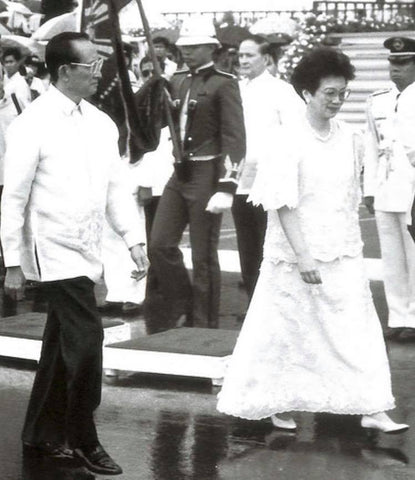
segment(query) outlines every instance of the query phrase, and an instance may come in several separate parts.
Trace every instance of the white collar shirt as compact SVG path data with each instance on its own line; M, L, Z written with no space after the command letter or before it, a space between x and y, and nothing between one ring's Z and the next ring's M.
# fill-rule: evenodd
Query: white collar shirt
M278 142L282 135L283 128L298 124L304 113L304 103L296 93L292 86L285 82L274 77L267 70L258 76L251 80L245 78L239 82L243 106L246 135L247 151L238 189L236 194L249 194L256 175L258 162L271 158L278 150Z
M14 93L18 99L23 109L24 108L31 103L31 95L30 88L25 79L18 71L15 74L8 78L7 75L4 75L4 90L6 95L10 95Z
M9 126L12 121L17 117L18 113L16 106L12 100L8 95L4 95L0 102L0 185L3 185L4 181L4 157L5 151L6 133Z
M102 274L101 249L103 223L106 215L114 229L122 236L129 247L143 242L144 234L139 227L137 209L130 191L125 185L117 146L118 130L109 117L84 100L77 105L53 86L28 107L11 125L8 132L5 162L5 185L3 193L1 235L6 266L21 266L27 279L49 281L86 276L96 282Z

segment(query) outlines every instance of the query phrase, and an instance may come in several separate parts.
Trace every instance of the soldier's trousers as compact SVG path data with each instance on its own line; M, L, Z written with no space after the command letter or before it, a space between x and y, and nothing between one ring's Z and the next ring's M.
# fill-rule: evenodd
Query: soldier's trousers
M412 240L406 226L406 214L402 212L385 212L376 210L376 219L381 248L384 278L385 293L389 311L388 326L392 328L404 327L415 328L415 244Z
M217 250L222 216L205 211L208 201L215 191L217 180L217 166L215 161L195 161L188 164L189 181L180 182L174 174L167 184L160 200L152 228L149 252L150 261L154 269L161 290L169 308L169 314L173 323L183 314L187 314L193 326L216 328L218 324L220 295L220 270ZM193 282L190 281L179 246L183 233L187 225L189 225L190 244L192 253L193 273Z
M267 217L266 213L261 206L255 206L247 202L248 195L235 195L232 207L232 213L236 230L238 250L240 260L242 279L250 300L253 294L259 273L259 271L263 256L263 247L267 221Z

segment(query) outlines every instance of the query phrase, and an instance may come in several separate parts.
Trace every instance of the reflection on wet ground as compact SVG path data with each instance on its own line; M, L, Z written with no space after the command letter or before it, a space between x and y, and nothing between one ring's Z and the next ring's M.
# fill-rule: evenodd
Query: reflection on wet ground
M102 442L111 454L124 467L124 474L119 477L125 480L268 480L277 479L288 480L398 480L415 478L415 437L413 429L402 435L372 434L361 429L358 417L300 413L295 415L299 428L296 434L275 430L269 420L254 422L240 420L218 414L215 409L215 393L206 381L125 374L117 385L103 387L103 402L97 414L97 422ZM78 480L98 478L77 464L61 464L34 457L22 457L19 436L34 371L27 364L18 366L5 362L0 363L0 407L1 439L0 460L2 480ZM414 355L409 351L409 362L402 362L408 346L391 345L392 361L406 363L406 368L395 372L395 389L400 407L393 413L398 420L414 424L415 402L413 398L414 370Z
M392 367L394 391L399 406L392 414L395 420L411 424L413 428L403 435L369 434L360 427L358 417L300 413L295 415L299 428L296 434L274 430L269 420L250 422L223 416L216 411L215 391L207 381L151 375L123 374L115 385L103 385L103 401L96 417L102 443L124 470L123 476L115 477L125 480L384 480L415 480L415 401L414 397L415 363L415 343L389 343L389 354ZM62 464L31 456L21 456L20 433L36 364L3 359L0 362L0 480L91 480L105 478L91 473L78 464ZM2 312L9 315L13 308L19 313L45 307L34 291L29 290L26 300L18 305L2 303ZM385 317L382 286L372 285L378 310L383 321ZM135 319L136 331L145 332L144 319Z

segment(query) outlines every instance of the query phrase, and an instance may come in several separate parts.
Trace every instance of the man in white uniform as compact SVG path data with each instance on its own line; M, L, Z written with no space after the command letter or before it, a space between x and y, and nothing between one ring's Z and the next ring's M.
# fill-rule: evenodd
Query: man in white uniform
M304 109L304 104L294 90L292 86L283 81L273 77L267 69L270 59L269 50L270 46L262 36L254 35L240 44L239 51L240 74L244 77L240 82L240 88L243 106L247 145L247 152L239 184L232 208L232 212L236 230L242 277L249 299L252 297L259 271L260 264L262 260L262 251L266 226L266 214L261 206L254 206L247 200L256 176L258 163L272 157L278 150L278 140L281 134L281 126L291 124L298 121Z
M103 330L94 295L94 285L102 275L102 230L106 216L128 246L139 271L145 273L147 262L142 245L146 242L141 231L132 195L117 181L120 161L117 142L118 134L116 126L108 116L83 99L95 93L100 75L101 64L96 49L84 33L65 32L52 38L46 47L46 62L51 75L52 85L13 122L8 131L2 211L1 235L6 269L5 293L15 298L21 297L25 278L42 282L49 305L41 356L26 416L22 437L25 451L35 450L48 457L67 459L79 457L88 469L94 473L115 475L123 472L100 445L93 415L101 400L102 352Z
M415 246L407 230L406 223L406 213L410 207L413 196L415 173L408 160L401 136L398 131L398 107L401 103L401 97L415 80L415 40L402 37L391 37L384 42L384 46L389 49L390 78L395 85L386 90L376 92L369 97L367 104L368 132L365 152L364 201L370 213L376 213L376 218L381 247L384 272L384 283L389 312L387 336L402 339L415 330ZM414 123L405 126L415 133Z

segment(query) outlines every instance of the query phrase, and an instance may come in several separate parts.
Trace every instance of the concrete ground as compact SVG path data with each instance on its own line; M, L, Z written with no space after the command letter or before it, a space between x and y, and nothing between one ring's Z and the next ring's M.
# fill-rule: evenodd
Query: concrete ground
M215 410L217 390L207 381L159 376L124 373L115 385L104 384L102 404L97 412L96 419L102 443L123 468L125 472L117 478L125 480L376 480L404 480L415 479L415 343L389 342L388 347L397 406L392 415L395 420L412 424L413 428L401 435L370 434L360 429L358 417L300 413L295 415L299 425L297 434L275 431L269 421L252 422L237 420L220 414ZM59 464L37 458L24 458L21 451L20 434L36 364L1 358L0 366L0 480L75 480L104 478L92 474L75 464ZM241 327L236 317L246 309L245 294L238 288L239 274L225 272L223 280L221 315L221 328L236 329ZM378 245L374 222L362 212L362 228L365 240L365 257L379 258ZM3 316L38 308L32 294L28 292L27 298L16 307L5 302L0 304ZM377 309L384 327L387 314L382 282L377 281L371 283ZM221 248L236 248L229 218L225 218L224 227L226 231ZM144 319L138 317L124 321L134 322L137 332L145 332ZM98 296L102 299L102 289L98 289Z

